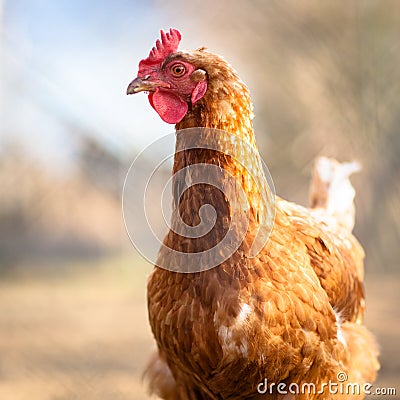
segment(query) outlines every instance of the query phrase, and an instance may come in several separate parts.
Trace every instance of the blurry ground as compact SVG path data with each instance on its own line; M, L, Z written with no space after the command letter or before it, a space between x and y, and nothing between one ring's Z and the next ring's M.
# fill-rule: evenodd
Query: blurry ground
M58 274L49 266L30 268L22 265L5 274L0 284L0 399L13 400L137 400L147 398L144 386L141 381L141 374L147 359L154 347L147 320L145 298L145 281L151 267L132 253L127 257L117 257L92 264L58 266ZM376 387L397 387L397 396L371 396L371 398L400 399L399 377L400 373L400 349L398 345L398 334L400 326L398 299L400 281L395 275L367 276L368 309L367 323L380 341L382 370Z
M96 265L57 267L62 268L61 273L50 272L49 268L36 269L22 267L2 279L0 287L0 399L5 400L127 400L146 399L144 387L141 382L141 374L153 344L147 321L145 301L145 281L150 267L132 254L129 261L119 258L111 259Z
M378 378L374 385L376 387L387 388L396 387L396 396L371 396L367 399L380 399L387 400L400 399L400 348L399 343L400 321L399 295L400 293L400 280L397 274L378 275L378 274L367 275L366 280L367 311L366 316L366 324L375 335L379 343L381 354L380 358L381 368Z

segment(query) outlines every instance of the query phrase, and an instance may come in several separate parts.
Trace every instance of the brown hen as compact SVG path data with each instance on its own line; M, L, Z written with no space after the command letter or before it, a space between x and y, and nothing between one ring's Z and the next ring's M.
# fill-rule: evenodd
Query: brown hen
M349 229L327 223L312 211L279 198L275 199L275 222L267 243L255 257L248 254L263 221L259 214L271 209L272 199L263 195L268 189L266 183L258 186L254 176L264 177L257 152L246 153L246 148L257 149L253 129L252 101L247 87L224 59L201 48L193 51L177 51L180 33L172 29L161 37L147 59L140 61L138 77L128 86L128 94L148 90L150 103L164 121L175 124L178 131L173 173L199 163L217 166L237 179L247 197L242 212L248 212L249 224L243 240L230 257L216 267L193 273L174 272L174 251L187 254L199 253L219 243L227 232L227 226L233 219L227 186L225 192L214 186L203 184L193 185L182 193L176 189L174 201L179 213L173 214L172 227L178 214L190 227L199 224L199 207L210 203L217 211L218 216L212 230L199 238L184 237L171 230L166 237L157 262L148 282L148 306L150 323L159 350L150 364L147 373L152 391L165 399L305 399L362 398L363 394L330 393L326 384L345 382L362 384L374 380L378 366L376 346L373 337L362 324L364 308L363 275L363 250ZM203 130L194 138L181 130L195 127L213 128L228 132L245 144L241 161L223 151L224 141L219 140L214 131ZM215 140L222 146L218 150L204 149L204 142ZM186 272L195 267L187 257ZM312 384L315 388L300 390L303 384ZM176 179L175 188L182 183Z

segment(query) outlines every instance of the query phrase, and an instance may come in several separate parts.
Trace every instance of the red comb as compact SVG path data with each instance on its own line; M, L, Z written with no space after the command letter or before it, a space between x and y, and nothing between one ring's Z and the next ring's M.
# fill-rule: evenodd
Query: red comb
M145 74L148 70L153 68L164 60L166 56L176 51L181 39L181 35L179 31L171 28L169 32L165 33L162 29L160 32L161 36L161 42L158 38L155 45L150 52L149 56L145 59L140 61L139 66L139 74Z

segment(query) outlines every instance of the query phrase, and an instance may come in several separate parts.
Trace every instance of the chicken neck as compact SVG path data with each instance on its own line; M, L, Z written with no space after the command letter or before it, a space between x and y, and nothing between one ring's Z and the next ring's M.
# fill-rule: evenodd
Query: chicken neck
M242 245L243 250L249 249L266 217L273 218L264 214L271 213L273 199L264 174L254 135L252 120L253 116L251 99L247 86L236 77L230 81L226 82L224 87L216 88L211 84L207 95L191 109L183 120L176 125L177 137L173 171L174 176L179 176L174 183L174 203L179 212L175 218L181 218L189 226L197 226L204 217L206 221L212 221L212 216L204 212L202 217L200 208L207 203L213 207L217 215L213 229L204 236L195 239L173 234L168 245L180 251L191 252L205 251L219 243L226 234L230 224L235 224L238 231L247 230L246 237ZM218 187L212 183L214 171L205 173L202 168L192 168L199 165L217 166L221 174L215 177L218 181ZM204 181L204 178L211 181L189 185L192 182ZM177 222L173 217L171 222L173 229ZM188 190L181 190L183 185ZM232 184L232 177L236 184Z

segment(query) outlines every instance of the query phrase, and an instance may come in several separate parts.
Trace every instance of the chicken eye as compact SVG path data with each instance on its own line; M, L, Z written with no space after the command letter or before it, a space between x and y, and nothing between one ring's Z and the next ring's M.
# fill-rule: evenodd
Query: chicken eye
M176 64L178 65L174 65L171 69L172 74L176 77L178 77L182 76L185 72L186 71L184 65L180 64Z

